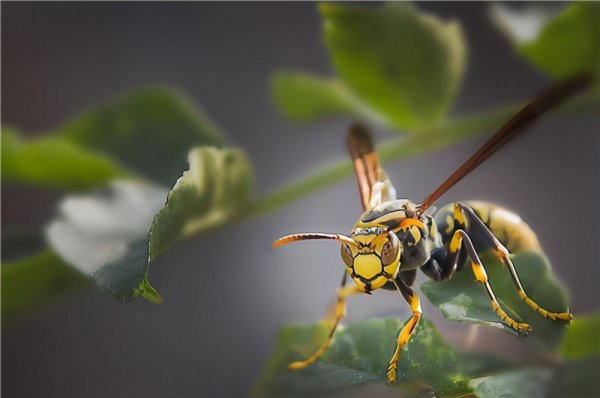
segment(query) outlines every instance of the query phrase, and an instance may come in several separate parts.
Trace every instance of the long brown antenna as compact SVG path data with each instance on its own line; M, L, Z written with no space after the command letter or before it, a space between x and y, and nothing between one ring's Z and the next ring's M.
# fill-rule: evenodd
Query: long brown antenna
M324 239L335 240L349 244L358 247L358 243L351 238L345 235L339 234L313 233L299 233L285 236L279 239L272 244L273 247L276 247L286 243L302 240Z
M557 83L529 103L507 122L433 192L427 196L419 207L418 214L422 214L426 210L438 199L458 182L482 163L499 149L522 132L525 128L534 122L544 113L558 105L590 84L593 80L591 75L587 73L580 73Z

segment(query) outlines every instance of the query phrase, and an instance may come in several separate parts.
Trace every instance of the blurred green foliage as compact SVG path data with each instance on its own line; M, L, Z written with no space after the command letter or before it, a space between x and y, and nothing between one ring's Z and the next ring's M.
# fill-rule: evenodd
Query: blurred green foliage
M54 253L50 250L46 250L31 257L12 262L2 262L1 288L2 310L2 325L12 324L22 315L44 304L50 299L79 289L89 284L88 279L78 271L63 261Z
M185 237L223 225L232 219L249 200L253 182L252 168L245 155L242 151L235 149L218 149L210 147L193 149L189 154L190 167L177 182L169 194L166 205L158 212L152 223L149 238L149 261L153 260L161 254L176 241Z
M165 86L126 93L78 117L42 138L22 139L13 129L2 129L2 180L72 191L58 206L63 213L69 207L71 219L85 220L84 211L72 206L77 200L111 212L126 208L127 195L118 195L114 187L117 179L133 194L155 187L151 216L130 214L143 224L131 229L126 219L114 229L98 231L108 245L116 244L124 248L117 258L92 259L75 257L68 250L71 243L66 239L51 240L51 247L30 257L2 265L2 320L15 318L59 295L87 285L90 276L99 288L124 303L138 296L157 303L162 299L148 281L148 264L183 238L221 226L240 215L258 215L288 203L351 174L351 164L347 161L321 170L307 178L262 197L252 197L252 168L242 151L226 147L227 141L212 121L183 95ZM274 72L270 85L275 102L284 115L295 121L308 122L332 115L346 115L406 133L379 148L383 162L408 157L478 134L488 133L520 107L513 104L458 120L447 119L462 82L467 58L467 45L459 22L444 22L405 2L363 9L341 4L323 4L318 7L323 21L323 37L336 77L316 77L304 72ZM585 395L599 366L598 316L574 321L570 329L544 320L519 300L506 272L494 259L485 258L492 284L502 304L535 328L529 341L541 343L547 350L568 360L553 365L499 372L508 368L500 360L460 354L442 340L430 322L422 321L400 359L399 386L415 394L435 392L439 396L459 396L473 392L480 396L512 396L525 391L531 396L569 392ZM385 383L385 371L400 324L397 320L374 320L357 323L340 332L323 360L299 373L289 374L285 367L288 362L309 355L324 339L324 325L283 328L265 374L254 390L255 395L332 393L338 389L374 383ZM596 3L573 3L541 25L538 34L526 41L513 40L516 50L537 67L557 78L582 70L599 71L598 23L600 5ZM449 281L423 284L423 291L448 319L492 325L511 332L491 313L486 295L467 269ZM566 292L555 279L545 258L531 254L518 254L514 259L529 294L550 310L561 311L567 308ZM599 96L581 96L563 109L598 110ZM548 375L552 374L550 388L539 388ZM69 224L62 213L53 221ZM189 169L184 172L188 155Z
M15 130L4 128L2 132L2 177L4 181L17 181L37 186L75 190L86 190L107 182L113 179L126 177L130 174L110 159L91 150L87 150L65 139L54 136L28 140L23 139Z
M511 16L514 20L514 15L507 6L497 5L493 9L492 16L496 22L511 40L519 54L536 66L555 78L563 78L575 73L583 71L588 71L596 74L600 74L600 49L598 43L600 36L600 4L596 2L573 2L563 11L541 24L538 31L531 35L523 24L511 23ZM544 19L543 8L538 8L537 18Z
M151 87L123 94L74 119L57 130L56 135L84 148L105 154L146 179L171 187L186 167L186 154L195 145L223 146L225 142L223 135L207 116L182 93L167 87Z
M340 389L362 386L375 383L387 383L386 370L396 343L396 338L402 326L401 321L394 319L375 319L355 323L338 331L333 344L320 360L315 364L298 372L289 372L286 367L290 362L307 358L319 348L329 331L331 325L319 324L300 326L286 326L279 332L273 353L262 377L253 388L253 396L307 396L331 394ZM461 362L455 350L448 344L444 342L432 323L423 319L416 329L406 350L400 358L398 365L399 372L397 386L412 391L429 391L440 397L452 397L461 396L469 392L467 375L463 374Z

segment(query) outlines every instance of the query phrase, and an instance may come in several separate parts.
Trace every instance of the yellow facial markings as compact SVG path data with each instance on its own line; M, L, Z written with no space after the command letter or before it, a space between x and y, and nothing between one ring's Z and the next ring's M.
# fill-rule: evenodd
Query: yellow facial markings
M374 290L380 288L388 282L388 278L387 278L384 276L380 276L376 278L371 282L371 290Z
M390 264L386 266L384 266L384 270L387 274L391 275L392 278L395 279L398 273L400 267L399 266L399 261L395 261L395 262Z
M376 255L372 254L366 254L362 255L358 255L354 260L354 270L357 275L361 276L366 279L370 279L381 273L382 269L382 265L380 259Z
M354 282L355 282L356 286L360 292L364 293L368 291L367 290L365 284L358 278L353 278Z

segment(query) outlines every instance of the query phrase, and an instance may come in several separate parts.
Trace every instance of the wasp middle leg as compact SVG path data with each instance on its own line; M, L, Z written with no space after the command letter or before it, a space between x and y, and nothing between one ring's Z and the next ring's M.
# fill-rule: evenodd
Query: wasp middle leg
M356 285L349 286L345 286L347 274L344 271L344 275L341 286L337 293L337 300L335 304L333 325L327 338L321 346L312 356L305 360L293 362L288 365L288 370L297 370L306 368L320 358L326 351L329 347L333 339L336 330L339 324L346 315L346 298L351 295L358 293L361 293Z
M446 249L439 249L433 252L429 261L421 268L425 274L437 281L451 278L456 271L459 261L462 261L461 250L464 246L467 255L470 261L471 267L477 281L483 284L490 300L492 308L499 318L514 330L522 334L528 334L531 330L531 326L525 323L519 323L512 319L500 306L488 281L487 273L467 233L462 229L455 230L449 243ZM464 228L464 219L457 219L459 226Z
M492 250L494 254L508 269L519 296L526 304L543 316L554 321L564 321L568 324L573 317L569 312L560 313L550 312L543 308L530 298L525 291L521 283L514 266L509 256L509 252L506 248L494 235L481 219L477 215L471 207L461 203L455 203L454 211L456 220L461 220L462 223L467 222L467 230L471 233L478 233L483 245Z

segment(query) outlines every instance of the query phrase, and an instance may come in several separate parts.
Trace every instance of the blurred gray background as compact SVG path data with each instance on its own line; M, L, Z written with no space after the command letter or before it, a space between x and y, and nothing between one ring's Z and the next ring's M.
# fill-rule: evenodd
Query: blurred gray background
M343 268L337 244L307 243L271 250L270 243L282 234L298 231L349 231L360 212L354 181L349 179L266 216L186 242L157 260L151 268L151 281L165 299L160 306L139 300L124 306L93 288L55 302L2 335L2 396L9 397L122 397L244 396L261 372L279 326L289 322L312 322L321 318L339 283ZM343 141L349 120L341 118L306 126L295 126L281 117L272 104L267 87L269 73L281 66L327 75L332 71L320 37L320 20L314 3L2 3L2 125L13 125L31 135L44 133L81 111L124 90L158 82L171 84L187 92L225 131L233 143L247 151L255 167L257 179L256 193L264 193L345 156ZM576 315L599 307L599 153L598 116L574 116L543 120L449 192L438 204L467 199L492 200L516 211L535 229L558 275L571 292L571 311ZM463 22L470 50L470 60L464 84L453 114L467 114L530 98L551 81L513 53L505 39L489 24L484 3L421 3L418 7ZM419 202L481 143L481 138L417 158L385 166L401 195ZM61 193L2 183L2 225L40 226L47 222ZM372 296L356 297L349 300L349 321L376 316L408 316L407 307L393 292L378 292ZM495 351L516 359L528 355L528 347L499 331L484 329L474 349ZM424 315L434 320L447 339L460 346L468 327L443 320L436 309L426 304ZM315 290L306 291L305 279L310 278ZM390 137L385 131L376 131L377 138ZM493 339L495 348L485 346Z

